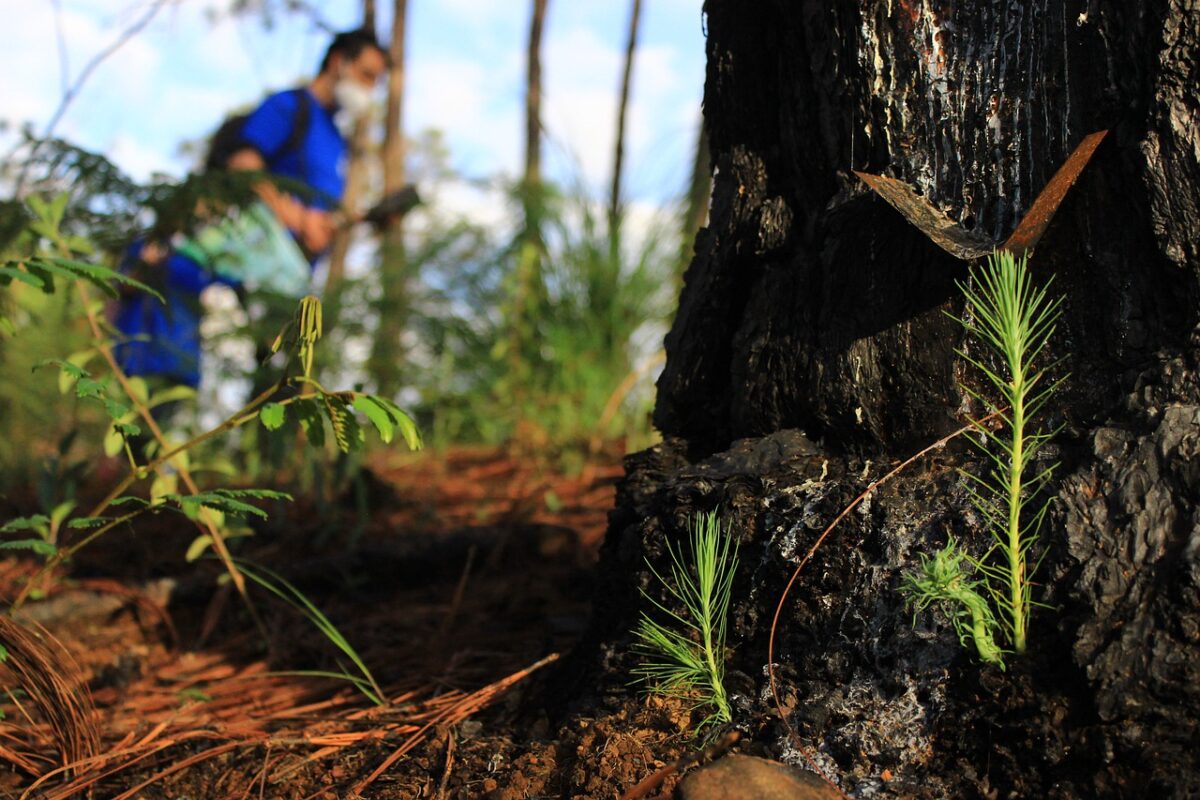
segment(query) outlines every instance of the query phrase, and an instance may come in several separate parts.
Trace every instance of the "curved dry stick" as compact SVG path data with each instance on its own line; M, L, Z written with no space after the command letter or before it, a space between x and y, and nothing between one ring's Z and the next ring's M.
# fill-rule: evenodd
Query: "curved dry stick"
M798 734L787 719L777 689L774 659L774 645L778 625L785 602L799 574L834 528L858 505L882 485L916 461L931 452L942 448L951 440L980 426L997 417L1008 408L996 411L953 432L921 450L872 483L861 493L828 525L803 557L792 574L781 595L775 611L768 638L768 675L770 691L781 720L788 732L796 742L800 752L812 770L845 798L849 797L820 768L806 750Z

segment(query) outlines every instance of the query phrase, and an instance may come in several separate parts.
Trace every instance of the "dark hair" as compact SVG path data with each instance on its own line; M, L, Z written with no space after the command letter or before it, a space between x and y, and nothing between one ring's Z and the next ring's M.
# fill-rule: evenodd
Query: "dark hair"
M383 54L386 60L388 56L387 50L382 46L373 32L365 28L337 33L332 40L321 62L319 71L324 72L328 68L332 58L336 54L340 54L346 59L351 61L358 57L360 53L367 49L374 49Z

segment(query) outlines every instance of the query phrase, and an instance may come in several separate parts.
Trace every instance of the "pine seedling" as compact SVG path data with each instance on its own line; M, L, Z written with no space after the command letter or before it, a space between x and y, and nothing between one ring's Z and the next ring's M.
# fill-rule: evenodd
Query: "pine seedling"
M644 612L635 631L635 649L644 659L633 671L654 693L693 701L693 708L706 708L710 711L697 727L697 733L707 727L730 722L731 712L724 685L724 659L727 614L729 609L733 577L737 563L737 548L713 511L691 520L690 554L685 554L683 544L676 548L667 543L671 564L669 577L665 577L647 563L653 575L680 608L676 611L661 603L643 589L642 593L666 621L661 622Z
M972 501L993 541L981 558L965 557L982 580L973 582L960 576L963 558L953 543L904 583L904 593L918 609L942 600L963 641L967 616L974 631L979 610L967 589L985 588L994 622L1015 654L1025 652L1032 605L1032 577L1041 559L1032 557L1050 501L1042 495L1057 463L1030 474L1039 451L1059 430L1038 429L1033 422L1065 378L1050 382L1046 367L1035 366L1054 332L1061 310L1061 298L1049 298L1046 287L1034 287L1024 255L1019 260L1007 251L994 252L985 265L972 269L970 282L959 284L967 302L964 326L970 337L992 352L999 365L995 371L982 359L960 350L957 354L981 372L996 394L994 399L968 387L963 387L1000 423L994 427L977 420L973 424L980 436L974 440L989 466L982 476L962 471ZM1000 650L973 633L972 637L982 660L1003 666Z
M967 558L952 537L947 545L931 558L922 555L921 570L905 576L903 590L917 613L936 603L946 603L947 612L963 647L973 642L982 661L1004 668L1002 649L994 641L999 624L986 598L978 592L982 581L973 581L963 573L963 561Z

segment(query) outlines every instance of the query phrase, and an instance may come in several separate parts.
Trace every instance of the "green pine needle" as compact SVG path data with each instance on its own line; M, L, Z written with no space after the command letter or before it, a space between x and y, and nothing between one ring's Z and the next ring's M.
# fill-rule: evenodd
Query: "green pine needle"
M690 559L685 558L684 547L666 546L671 558L670 576L666 578L651 566L650 570L680 611L674 611L643 590L642 594L662 616L663 622L644 612L635 631L635 649L644 660L633 671L654 693L694 701L694 707L707 707L710 711L697 728L697 732L707 727L727 723L732 717L724 685L724 656L726 637L726 623L737 560L737 546L723 529L716 514L711 512L694 518L691 526Z

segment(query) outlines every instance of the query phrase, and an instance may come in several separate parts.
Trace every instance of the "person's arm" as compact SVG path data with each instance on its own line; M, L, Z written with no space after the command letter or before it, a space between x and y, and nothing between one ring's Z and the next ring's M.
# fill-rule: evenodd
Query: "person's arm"
M322 252L330 246L335 227L335 220L331 213L304 205L299 199L278 189L272 182L264 181L254 188L269 208L273 211L284 227L296 234L303 248L311 254ZM227 165L230 170L263 171L267 167L260 153L252 148L244 148L234 153Z
M247 145L233 154L226 166L232 170L265 171L267 166L264 154L276 152L285 145L295 122L297 96L293 93L283 93L270 98L251 114L244 125L242 135ZM311 254L320 253L330 246L335 227L334 220L328 212L307 206L297 198L278 189L274 184L264 181L255 188L258 193L284 226L296 235L302 247Z

